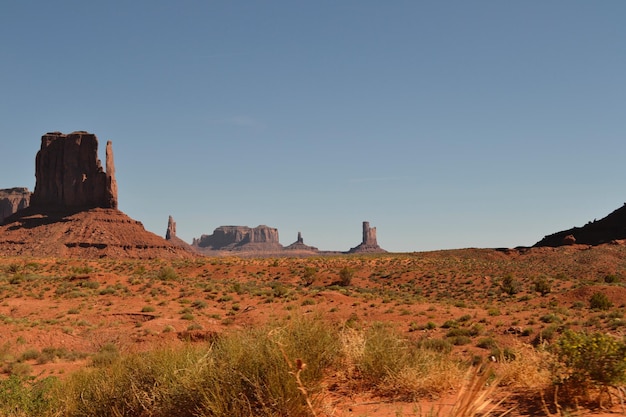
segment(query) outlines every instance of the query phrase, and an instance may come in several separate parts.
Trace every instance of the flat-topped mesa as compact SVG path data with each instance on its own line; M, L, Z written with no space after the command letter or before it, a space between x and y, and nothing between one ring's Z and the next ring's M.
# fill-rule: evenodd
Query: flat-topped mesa
M111 140L106 143L106 171L103 170L102 165L98 157L98 138L93 134L81 130L67 135L59 132L51 132L42 136L41 147L36 157L36 185L30 201L30 206L37 210L58 209L80 210L94 208L108 208L117 209L118 204L117 185L115 177L115 169Z
M253 228L245 226L221 226L215 229L212 235L203 235L198 239L194 239L193 245L197 250L204 251L210 250L225 251L274 251L283 249L279 242L278 230L261 224L260 226Z
M14 187L16 188L4 189L0 189L0 224L2 224L5 219L18 211L29 206L31 196L31 192L25 187Z
M376 232L376 228L371 228L368 221L363 221L363 236L362 243L355 247L350 249L348 253L383 253L387 251L379 247L377 241Z

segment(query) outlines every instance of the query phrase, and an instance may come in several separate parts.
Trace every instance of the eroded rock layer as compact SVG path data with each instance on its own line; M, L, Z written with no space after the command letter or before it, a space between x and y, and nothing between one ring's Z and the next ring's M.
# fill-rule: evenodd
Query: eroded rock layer
M171 244L161 237L145 230L141 222L134 220L119 210L99 208L72 213L48 211L42 214L29 208L22 211L23 215L10 218L12 221L0 227L0 254L4 256L67 257L92 258L108 257L119 258L187 258L193 256L190 252Z

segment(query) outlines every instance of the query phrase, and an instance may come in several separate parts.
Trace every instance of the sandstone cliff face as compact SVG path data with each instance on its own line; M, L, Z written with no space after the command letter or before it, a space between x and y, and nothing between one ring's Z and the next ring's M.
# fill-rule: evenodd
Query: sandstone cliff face
M206 250L225 251L264 251L283 250L279 242L278 230L264 225L261 225L255 228L251 228L246 226L222 226L215 229L212 235L202 235L199 239L195 239L192 245L202 251Z
M118 201L114 162L111 141L106 144L106 173L103 169L98 156L98 141L95 135L84 131L79 131L66 135L59 132L48 133L42 136L41 147L36 157L36 186L31 199L31 206L36 209L62 209L79 210L99 207L116 209Z
M349 253L382 253L387 252L379 246L377 242L376 228L371 228L368 221L364 221L363 226L362 243L355 247L350 249Z
M8 189L0 189L0 224L4 223L4 219L15 213L19 210L23 209L29 206L31 196L31 192L26 188L20 187Z

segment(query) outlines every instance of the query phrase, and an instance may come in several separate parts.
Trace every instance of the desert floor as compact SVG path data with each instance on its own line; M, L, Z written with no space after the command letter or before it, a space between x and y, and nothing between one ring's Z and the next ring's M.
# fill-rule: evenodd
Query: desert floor
M214 334L297 316L314 316L333 323L367 326L375 322L391 323L412 340L449 339L454 346L452 354L470 361L498 361L492 348L480 347L479 341L487 337L497 341L498 353L547 343L565 328L607 332L619 336L624 335L626 304L626 247L621 245L577 246L515 250L470 249L404 254L359 255L301 258L198 258L180 261L96 259L0 258L0 365L5 376L18 369L36 377L57 376L61 378L88 364L91 356L112 343L122 352L135 352L166 344L180 344L209 339ZM347 393L337 389L328 393L329 414L340 416L402 416L423 415L432 407L449 407L454 401L454 391L439 397L407 402L392 398L381 398L370 392ZM449 328L478 326L481 333L466 339L452 339ZM589 297L598 292L605 294L613 305L607 311L590 308ZM576 415L602 415L622 412L617 404L608 411L583 406ZM514 415L548 414L534 406L519 406ZM354 272L349 285L340 285L340 271L346 267ZM504 386L497 394L502 397L511 394ZM38 352L29 359L28 352Z

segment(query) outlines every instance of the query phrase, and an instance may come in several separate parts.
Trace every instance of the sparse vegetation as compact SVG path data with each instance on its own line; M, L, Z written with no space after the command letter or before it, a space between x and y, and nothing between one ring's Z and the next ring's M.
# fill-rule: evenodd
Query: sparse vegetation
M86 262L70 260L7 261L0 269L0 323L7 340L0 350L0 368L4 378L17 378L24 392L35 389L33 384L49 375L60 374L57 364L85 359L76 365L84 375L121 378L119 386L134 381L141 407L149 407L151 415L159 415L159 408L151 405L185 401L187 389L202 397L206 392L199 369L168 376L166 368L158 369L159 359L150 355L191 355L184 360L210 360L221 343L244 343L248 331L269 342L290 346L294 325L324 328L323 336L333 340L333 356L322 365L327 384L336 384L347 390L398 400L418 400L458 387L468 366L495 361L494 372L503 377L504 391L523 382L523 388L549 392L552 381L558 382L560 404L587 400L569 388L590 369L577 368L572 346L584 337L565 343L567 334L585 329L600 343L603 336L622 344L607 333L618 334L625 328L626 305L610 302L626 295L621 279L626 263L611 252L612 267L593 258L602 254L595 249L562 257L557 251L508 257L485 251L451 251L447 253L321 257L306 259L200 259L196 261L121 261L106 259ZM309 374L314 361L290 348L283 355L279 348L281 386L297 387L288 408L310 415L309 401L322 416L322 383ZM238 405L258 400L254 415L277 415L269 394L259 394L266 389L251 382L256 398L239 399ZM87 353L36 344L33 340L49 340L51 334L66 335L65 340L90 347ZM606 381L587 375L589 392L602 392L606 402L612 386L626 385L621 376ZM159 389L151 388L128 368L142 361L152 361L153 373L143 373L159 383ZM52 398L66 384L79 382L72 371L64 371L63 379L48 383L46 395ZM28 415L52 415L72 401L66 396L62 404L51 400L47 411L34 411ZM619 373L620 363L607 359L603 362ZM259 347L270 361L276 359L267 347ZM294 374L298 373L307 395L303 395ZM595 358L613 349L607 342ZM61 415L86 415L76 410ZM277 362L259 366L279 367ZM114 389L101 382L100 389ZM620 245L609 249L622 252ZM303 320L301 314L316 318Z

